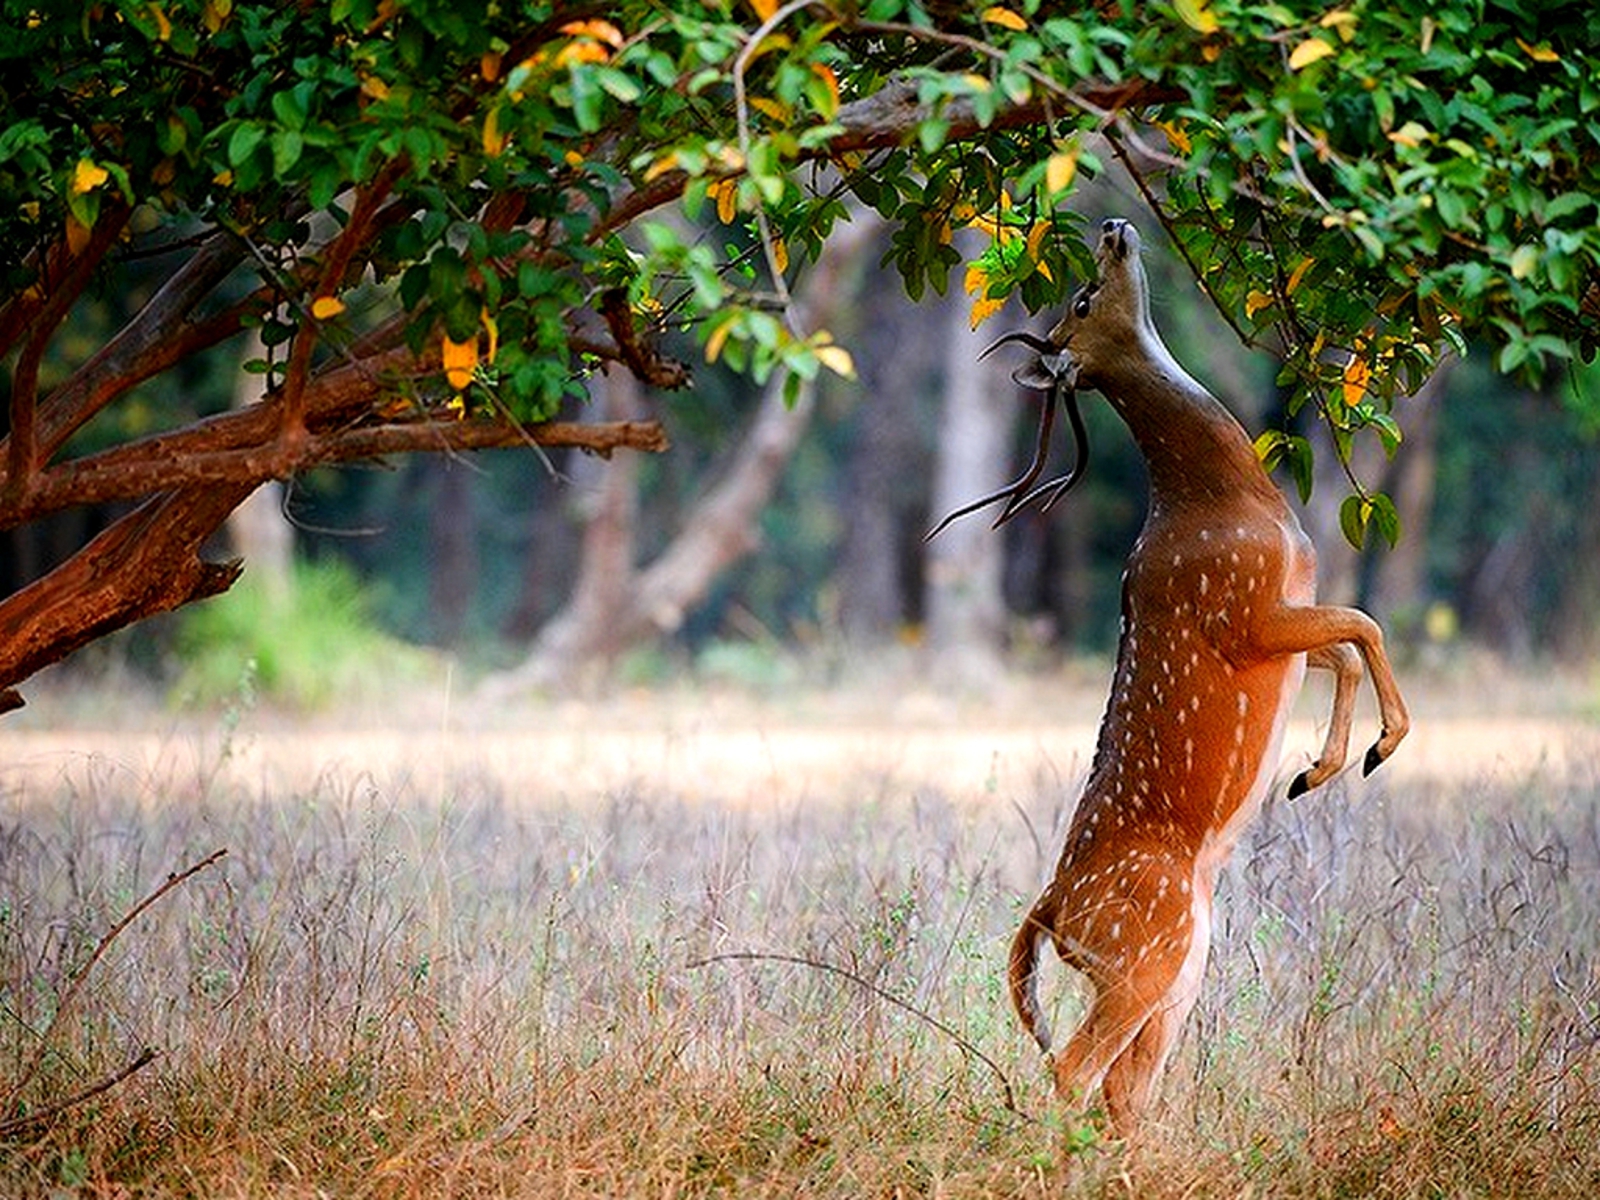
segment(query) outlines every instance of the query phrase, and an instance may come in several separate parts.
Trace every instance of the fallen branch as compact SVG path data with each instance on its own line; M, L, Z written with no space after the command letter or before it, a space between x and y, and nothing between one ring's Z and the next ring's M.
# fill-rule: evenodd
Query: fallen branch
M34 1126L49 1122L68 1110L114 1087L159 1057L159 1052L146 1046L134 1060L113 1074L66 1098L27 1114L0 1122L0 1140L9 1139Z
M191 866L168 875L164 882L136 904L103 935L86 961L75 971L48 1024L39 1037L38 1044L6 1096L8 1105L17 1098L36 1073L47 1051L52 1034L73 1006L91 970L123 931L159 900L197 874L223 858L229 851L222 847ZM136 1059L135 1064L96 1088L103 1091L145 1064ZM146 1051L153 1057L154 1051Z

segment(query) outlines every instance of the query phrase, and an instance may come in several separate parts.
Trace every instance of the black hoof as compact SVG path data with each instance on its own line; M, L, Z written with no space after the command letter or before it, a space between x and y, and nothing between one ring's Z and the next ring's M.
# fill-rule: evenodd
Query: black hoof
M1309 771L1303 771L1295 777L1288 790L1287 798L1292 801L1310 790L1308 779Z
M1368 751L1363 762L1363 776L1369 776L1384 761L1384 757L1379 751L1378 745L1374 744Z

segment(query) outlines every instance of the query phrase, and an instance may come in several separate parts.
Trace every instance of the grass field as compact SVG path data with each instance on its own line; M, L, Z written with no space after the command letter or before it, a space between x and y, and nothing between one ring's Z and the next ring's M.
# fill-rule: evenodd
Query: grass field
M1018 1033L1001 987L1006 941L1052 865L1090 747L1098 693L1050 695L1013 705L814 695L782 703L677 694L477 716L430 714L425 728L293 727L261 717L178 726L169 717L46 727L38 713L0 733L0 1195L447 1196L1597 1196L1600 1186L1600 736L1582 712L1527 719L1513 696L1498 715L1440 692L1390 770L1268 808L1223 880L1207 986L1169 1073L1149 1144L1137 1160L1089 1147L1054 1114L1037 1053ZM170 887L120 931L116 924L169 877L225 847L227 855ZM1045 981L1065 1028L1080 997L1059 969ZM95 1096L75 1097L142 1060L156 1055ZM1316 745L1308 723L1290 733L1297 754Z

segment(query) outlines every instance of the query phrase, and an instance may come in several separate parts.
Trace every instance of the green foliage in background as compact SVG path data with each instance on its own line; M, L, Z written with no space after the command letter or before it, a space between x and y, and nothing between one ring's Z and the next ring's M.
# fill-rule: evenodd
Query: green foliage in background
M248 576L226 595L188 610L181 617L175 648L182 667L171 691L179 704L207 706L257 699L304 713L334 704L381 697L395 682L414 682L427 671L427 654L382 632L373 617L369 590L350 567L337 562L296 564L290 585L280 590Z

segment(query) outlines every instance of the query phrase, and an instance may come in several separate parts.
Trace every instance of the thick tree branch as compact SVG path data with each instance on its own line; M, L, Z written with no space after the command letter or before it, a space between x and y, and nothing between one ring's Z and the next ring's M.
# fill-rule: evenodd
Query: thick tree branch
M155 497L108 528L61 566L0 602L0 626L7 634L0 642L0 710L17 707L21 700L10 687L94 640L141 619L226 590L239 577L240 562L214 563L202 560L198 550L255 485L207 483Z

